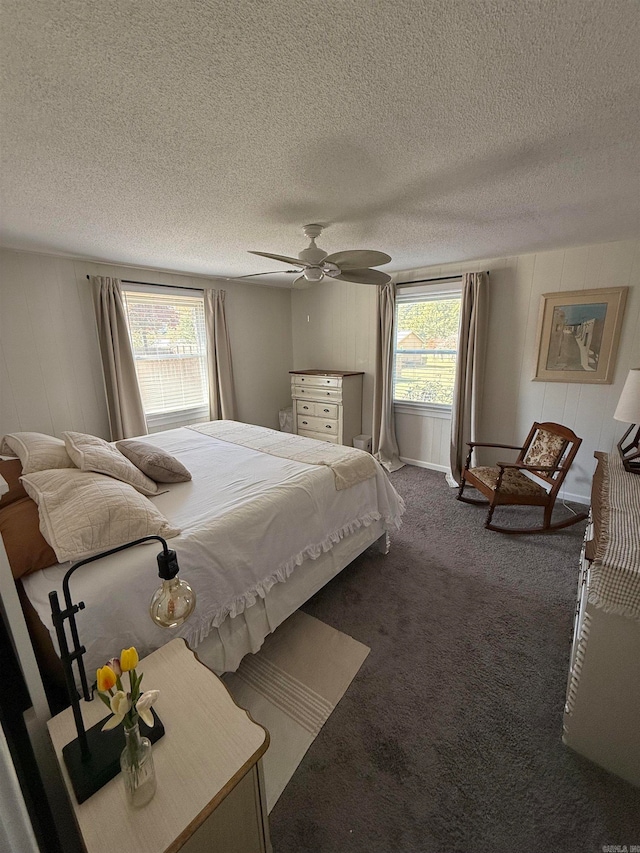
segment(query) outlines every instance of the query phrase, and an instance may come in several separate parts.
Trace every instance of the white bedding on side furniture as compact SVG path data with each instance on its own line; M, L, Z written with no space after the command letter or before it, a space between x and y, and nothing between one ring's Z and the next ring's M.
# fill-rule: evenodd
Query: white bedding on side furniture
M178 554L180 573L196 590L198 607L188 622L171 634L152 623L147 612L148 601L159 582L154 562L160 543L137 547L80 568L72 578L71 587L74 601L84 600L88 608L77 615L80 635L87 650L85 661L89 673L122 648L135 644L143 656L179 634L196 649L209 637L213 638L198 651L218 671L236 668L243 654L257 649L266 635L331 577L386 530L399 523L403 504L380 467L375 476L346 490L336 491L333 475L328 468L275 457L182 428L144 437L148 441L175 455L193 473L193 480L168 486L168 492L150 499L168 520L183 531L168 543ZM60 588L67 564L40 571L24 579L25 590L44 624L51 630L48 593ZM303 574L309 566L311 581Z

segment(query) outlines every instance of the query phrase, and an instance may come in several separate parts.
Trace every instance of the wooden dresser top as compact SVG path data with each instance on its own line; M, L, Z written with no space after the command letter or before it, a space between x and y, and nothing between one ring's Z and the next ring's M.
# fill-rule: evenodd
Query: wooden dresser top
M311 369L305 370L293 370L289 371L290 374L315 375L320 375L339 376L341 377L355 375L363 375L365 371L347 371L333 370Z

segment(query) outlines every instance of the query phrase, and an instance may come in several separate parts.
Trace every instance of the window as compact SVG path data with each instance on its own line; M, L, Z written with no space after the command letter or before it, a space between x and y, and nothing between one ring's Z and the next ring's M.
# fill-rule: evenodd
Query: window
M396 410L412 411L427 410L431 413L446 415L451 411L457 357L461 294L461 281L445 282L413 287L399 288L396 303L396 315L394 353L394 388L393 397Z
M123 295L144 411L150 432L209 419L207 353L203 295L199 292L164 288L161 293L139 287L123 287Z

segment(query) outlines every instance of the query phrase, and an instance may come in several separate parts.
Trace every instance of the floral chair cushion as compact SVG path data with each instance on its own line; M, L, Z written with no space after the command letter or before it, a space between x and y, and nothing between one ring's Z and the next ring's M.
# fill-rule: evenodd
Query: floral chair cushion
M536 434L523 461L525 465L548 467L556 466L559 462L566 446L566 441L562 436L540 429Z
M511 494L537 496L542 496L546 495L546 490L523 473L515 469L507 468L504 473L500 488L500 494ZM482 467L471 468L469 472L479 480L490 488L495 490L496 485L500 470L498 467Z

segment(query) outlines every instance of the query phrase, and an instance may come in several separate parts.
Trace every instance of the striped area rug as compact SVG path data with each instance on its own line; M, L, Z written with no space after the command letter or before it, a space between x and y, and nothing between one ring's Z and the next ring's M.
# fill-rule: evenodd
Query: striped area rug
M268 810L272 809L312 742L347 689L370 651L368 647L299 610L269 636L258 653L246 656L236 673L227 673L223 679L238 704L248 710L252 717L270 732L270 745L263 759L266 795Z

